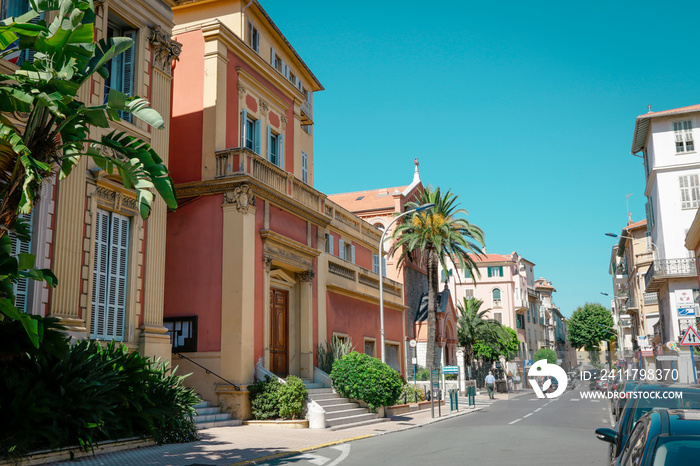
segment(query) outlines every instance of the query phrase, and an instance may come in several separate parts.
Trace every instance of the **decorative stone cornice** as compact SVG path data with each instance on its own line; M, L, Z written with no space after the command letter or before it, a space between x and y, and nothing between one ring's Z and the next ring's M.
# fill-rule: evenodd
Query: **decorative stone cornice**
M245 96L247 92L247 90L245 86L239 83L237 86L239 96Z
M269 105L265 100L261 99L259 99L259 104L261 113L266 114L269 112Z
M255 197L251 188L248 184L242 184L235 188L232 193L224 193L224 203L229 204L234 204L239 212L246 215L249 211L251 206L255 206Z
M153 65L169 75L171 74L172 64L173 60L178 60L182 50L182 44L171 39L169 35L164 32L157 26L150 27L149 40L153 54Z

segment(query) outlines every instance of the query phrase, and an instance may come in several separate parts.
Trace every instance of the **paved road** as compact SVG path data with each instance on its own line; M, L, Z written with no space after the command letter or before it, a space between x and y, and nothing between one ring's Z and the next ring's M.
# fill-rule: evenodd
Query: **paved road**
M578 389L568 391L558 399L538 399L529 394L506 400L497 401L481 411L468 416L462 416L418 428L330 447L266 464L272 465L329 466L378 465L382 464L408 466L412 465L463 464L499 465L516 464L523 465L606 464L606 445L595 438L594 431L597 427L610 427L611 420L608 401L583 399Z

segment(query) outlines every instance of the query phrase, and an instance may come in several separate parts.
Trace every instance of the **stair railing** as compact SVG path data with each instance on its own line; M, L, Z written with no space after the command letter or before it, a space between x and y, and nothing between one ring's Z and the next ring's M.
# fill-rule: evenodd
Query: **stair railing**
M206 374L210 374L222 380L228 384L234 387L235 391L240 391L240 387L237 385L225 379L218 374L214 372L201 365L195 361L187 357L180 353L176 352L174 354L181 358L185 359L189 361L199 367L205 370Z

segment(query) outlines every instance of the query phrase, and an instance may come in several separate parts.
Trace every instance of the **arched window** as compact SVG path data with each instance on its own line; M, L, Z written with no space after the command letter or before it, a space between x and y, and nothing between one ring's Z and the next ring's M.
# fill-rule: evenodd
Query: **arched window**
M494 308L498 308L502 307L501 302L501 291L499 288L495 288L492 292L493 306Z

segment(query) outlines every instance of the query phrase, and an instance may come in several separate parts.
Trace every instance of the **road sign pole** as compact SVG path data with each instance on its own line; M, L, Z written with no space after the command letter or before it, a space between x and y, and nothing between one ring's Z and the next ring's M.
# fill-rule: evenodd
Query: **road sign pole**
M697 372L695 367L694 354L694 348L692 347L690 348L691 356L691 360L692 370L694 377L694 383L697 384Z

